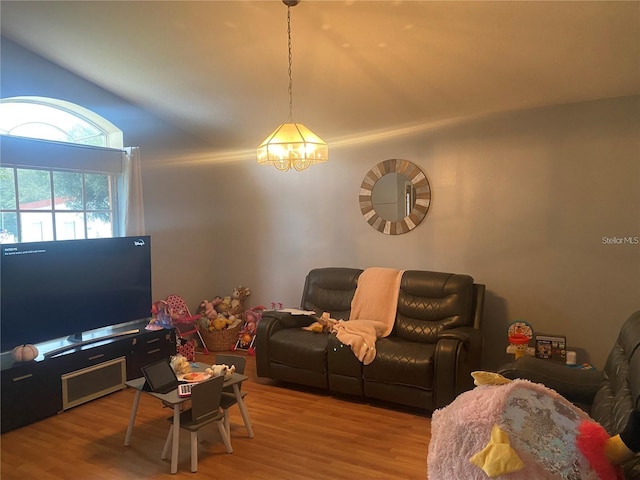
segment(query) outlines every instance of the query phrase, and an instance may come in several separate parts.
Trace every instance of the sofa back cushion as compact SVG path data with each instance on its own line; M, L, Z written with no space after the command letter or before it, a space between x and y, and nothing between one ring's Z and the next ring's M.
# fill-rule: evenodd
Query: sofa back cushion
M464 326L473 326L472 308L473 304L473 278L467 275L422 271L413 271L409 270L404 272L401 283L398 301L398 308L394 334L407 340L428 343L436 343L438 334L442 330Z
M333 267L312 269L306 277L301 304L302 309L315 311L319 316L324 312L330 313L331 317L337 319L348 319L351 307L351 303L357 286L358 277L362 273L361 269Z

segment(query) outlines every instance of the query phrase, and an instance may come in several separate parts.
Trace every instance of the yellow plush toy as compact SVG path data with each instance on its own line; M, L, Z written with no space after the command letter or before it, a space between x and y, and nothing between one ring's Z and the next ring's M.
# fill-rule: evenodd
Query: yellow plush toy
M219 314L215 319L210 322L209 326L209 330L214 331L219 331L225 329L233 323L233 321L227 318L223 314Z
M316 319L316 321L310 325L302 328L305 330L310 331L316 333L331 332L334 326L337 322L337 320L330 318L330 314L324 311L321 317L311 317Z

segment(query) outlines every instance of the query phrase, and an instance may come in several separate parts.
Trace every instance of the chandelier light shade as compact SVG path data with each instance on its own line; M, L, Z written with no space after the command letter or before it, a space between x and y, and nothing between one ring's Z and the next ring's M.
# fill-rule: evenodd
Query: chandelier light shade
M289 64L288 72L289 80L288 92L289 96L289 122L281 124L260 144L257 150L257 160L259 164L275 166L278 170L286 171L292 168L300 172L313 164L324 162L328 160L328 146L323 140L302 124L293 122L292 65L291 20L290 8L298 4L300 0L282 0L287 7L288 60Z
M323 140L302 124L292 123L285 123L277 127L275 131L268 136L257 149L258 164L273 165L278 169L285 171L292 167L299 171L306 169L313 164L328 161L328 146Z

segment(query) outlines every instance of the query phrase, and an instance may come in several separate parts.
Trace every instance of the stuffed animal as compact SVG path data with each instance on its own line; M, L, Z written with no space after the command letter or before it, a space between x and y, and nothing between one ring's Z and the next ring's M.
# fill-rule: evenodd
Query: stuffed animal
M618 465L631 458L640 447L640 412L633 412L624 433L612 437L585 413L556 392L542 385L525 380L509 380L492 372L473 372L476 388L461 394L449 405L432 413L432 434L427 458L428 478L432 480L498 478L507 480L546 479L614 480L621 478Z
M215 364L205 370L205 373L207 373L213 377L217 377L218 376L223 375L227 377L231 376L235 371L235 365L230 366L223 364L217 365L219 364Z
M305 330L310 331L316 333L330 333L337 322L337 320L330 318L330 314L324 311L321 317L313 317L316 321L305 327L301 327Z
M224 296L226 297L222 297L215 307L216 312L223 315L228 317L231 306L232 297L230 296Z
M216 331L224 330L225 329L233 324L234 324L234 320L227 318L223 315L219 314L215 319L210 322L209 330Z
M215 309L218 314L221 314L232 320L238 320L242 318L242 315L245 310L245 301L251 293L250 289L242 286L238 286L234 290L232 294L224 297L215 305Z
M191 372L191 365L186 357L180 355L176 355L171 357L170 362L172 368L177 375L183 375Z
M217 318L223 314L217 312L216 309L223 301L222 297L217 296L211 301L205 299L200 304L197 312L200 316L198 323L199 327L205 330L214 330L223 329L224 327ZM214 322L217 322L217 326L213 326Z
M248 288L240 285L234 289L233 293L231 297L230 305L228 311L228 315L233 316L237 318L241 317L245 310L245 301L250 295L252 291Z
M211 320L216 318L217 316L216 306L222 302L222 298L218 296L211 301L204 299L200 304L197 313Z

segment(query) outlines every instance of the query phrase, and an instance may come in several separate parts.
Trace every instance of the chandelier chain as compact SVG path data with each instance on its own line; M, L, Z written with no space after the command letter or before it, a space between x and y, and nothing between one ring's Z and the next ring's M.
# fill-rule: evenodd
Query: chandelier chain
M289 81L288 85L289 103L289 123L292 123L293 113L293 96L292 92L293 87L292 70L292 51L291 28L291 6L287 4L287 24L288 46L288 75Z
M291 7L297 5L301 0L281 0L287 7L288 70L289 118L289 122L280 125L257 147L258 164L272 165L279 170L284 171L291 169L301 171L314 164L328 161L328 148L325 142L302 124L293 123L293 88L292 63Z

